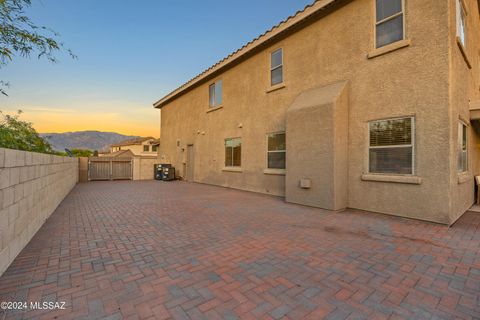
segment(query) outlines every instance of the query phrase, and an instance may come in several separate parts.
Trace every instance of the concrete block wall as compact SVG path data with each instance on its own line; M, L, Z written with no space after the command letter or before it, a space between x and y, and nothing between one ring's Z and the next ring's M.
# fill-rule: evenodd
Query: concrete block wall
M78 158L72 158L0 148L0 276L5 271L18 254L21 251L78 181Z

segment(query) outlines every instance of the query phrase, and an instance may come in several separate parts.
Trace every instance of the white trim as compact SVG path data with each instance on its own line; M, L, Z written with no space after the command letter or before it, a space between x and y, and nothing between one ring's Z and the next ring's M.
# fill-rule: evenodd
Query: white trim
M415 116L405 116L403 117L387 118L368 121L367 124L368 135L367 136L368 141L367 154L367 166L366 171L368 175L372 175L379 176L377 175L394 176L415 176L416 172L416 149L415 145L416 137L416 128L415 130L416 125ZM370 149L387 149L389 148L412 148L412 173L410 174L381 173L370 172ZM409 144L396 145L378 146L370 146L371 124L376 122L396 120L407 119L409 118L411 119L411 143Z

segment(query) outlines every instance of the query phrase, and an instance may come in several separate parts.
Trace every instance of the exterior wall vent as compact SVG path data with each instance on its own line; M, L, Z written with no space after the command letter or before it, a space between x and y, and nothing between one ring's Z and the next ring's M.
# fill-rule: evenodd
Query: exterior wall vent
M306 178L302 178L301 180L300 178L300 188L305 189L310 189L311 187L311 179Z

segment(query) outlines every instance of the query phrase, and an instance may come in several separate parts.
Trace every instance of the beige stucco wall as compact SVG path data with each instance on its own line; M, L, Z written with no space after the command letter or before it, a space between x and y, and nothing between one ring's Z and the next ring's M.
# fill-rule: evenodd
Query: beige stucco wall
M366 57L374 48L374 0L354 0L340 9L271 45L247 59L182 95L163 107L161 120L162 138L159 155L162 162L171 162L183 177L187 145L193 144L195 152L195 181L284 196L285 188L285 176L265 174L266 162L266 133L286 130L286 110L303 91L341 81L349 82L348 113L348 207L433 221L448 224L453 221L452 212L461 212L469 201L464 201L460 207L451 193L454 159L452 142L456 133L452 127L452 92L454 88L450 87L451 18L450 1L426 0L406 0L406 37L410 42L410 46L370 59ZM413 181L373 181L361 178L368 168L368 121L403 116L415 116L415 174L417 178ZM223 171L224 153L224 138L242 137L242 172ZM284 49L284 88L269 92L269 65L270 53L280 47ZM223 79L223 107L208 113L208 85L218 79Z
M79 170L78 163L78 158L72 158L20 151L0 148L0 275L4 272L17 255L25 246L59 204L77 183Z
M450 132L451 140L450 151L452 160L449 169L450 188L451 192L450 215L451 222L453 222L471 206L474 201L474 175L480 175L479 158L479 133L475 132L470 122L469 110L470 102L480 100L480 19L477 1L465 1L467 12L466 20L467 34L467 42L465 52L467 57L465 60L456 38L456 0L449 0L450 9L449 22L452 26L449 33L449 41L450 93ZM458 124L460 120L466 123L469 127L467 138L469 156L468 174L459 174L457 170L458 130Z
M158 163L158 161L156 157L134 157L133 160L133 180L153 180L154 178L154 169L153 171L154 164Z
M79 181L77 182L85 183L83 182L88 182L88 157L80 157L78 158L79 162Z
M346 82L339 82L322 87L308 90L297 97L287 111L286 123L287 151L286 158L287 162L286 179L286 201L333 210L341 210L346 208L348 204L347 194L348 174L348 91ZM300 181L306 179L309 186L302 186Z

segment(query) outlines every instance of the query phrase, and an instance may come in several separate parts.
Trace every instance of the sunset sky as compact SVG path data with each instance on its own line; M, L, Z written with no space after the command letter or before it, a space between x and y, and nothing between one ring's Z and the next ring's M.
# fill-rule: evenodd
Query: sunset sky
M159 111L153 108L152 103L233 51L306 5L313 0L288 0L232 1L226 0L182 1L143 0L139 1L99 0L33 0L33 6L26 12L35 23L49 27L61 34L60 40L78 56L78 60L73 60L63 53L58 56L60 62L55 64L40 60L33 56L29 59L19 58L0 70L0 80L10 82L9 97L0 97L0 110L9 113L21 108L24 112L22 119L31 121L39 132L61 132L87 130L111 131L130 135L159 136Z

